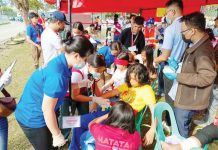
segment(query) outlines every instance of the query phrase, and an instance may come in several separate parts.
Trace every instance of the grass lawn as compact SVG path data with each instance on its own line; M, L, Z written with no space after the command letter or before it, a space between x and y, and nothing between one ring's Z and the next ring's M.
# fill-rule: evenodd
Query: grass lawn
M12 73L13 78L12 82L6 89L10 92L12 96L16 97L18 101L22 93L25 84L27 80L30 76L34 70L33 61L30 48L26 43L22 44L14 45L4 47L4 45L2 49L0 46L0 68L3 70L12 62L16 59L17 61ZM8 117L9 123L9 141L8 147L9 145L9 150L31 150L33 149L20 128L14 117L14 115L12 115ZM212 144L211 150L213 150L218 149L217 144ZM149 115L145 115L148 116L143 121L147 123L150 119ZM152 146L148 148L147 149L153 150ZM144 128L142 131L145 132ZM3 95L1 94L0 94L1 97ZM160 100L163 101L163 99Z

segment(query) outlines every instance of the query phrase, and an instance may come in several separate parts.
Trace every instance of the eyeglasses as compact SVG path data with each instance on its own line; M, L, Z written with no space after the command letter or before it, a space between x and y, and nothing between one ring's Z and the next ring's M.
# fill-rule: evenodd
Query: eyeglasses
M183 31L180 32L183 33L190 30L192 28L188 28L190 29L187 29Z

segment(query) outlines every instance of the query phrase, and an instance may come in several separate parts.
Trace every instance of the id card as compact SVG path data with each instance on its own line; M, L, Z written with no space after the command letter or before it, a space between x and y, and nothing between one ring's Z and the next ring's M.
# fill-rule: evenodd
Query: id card
M129 51L134 52L136 51L137 53L138 50L135 45L134 46L128 47L128 49Z
M81 125L80 121L81 122L80 116L64 116L62 119L62 127L63 129L72 128L80 127Z

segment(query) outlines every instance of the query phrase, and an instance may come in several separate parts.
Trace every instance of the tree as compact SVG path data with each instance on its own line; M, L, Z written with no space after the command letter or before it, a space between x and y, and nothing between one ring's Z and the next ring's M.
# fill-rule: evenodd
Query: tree
M26 25L30 24L29 23L28 17L29 9L29 1L27 0L11 0L16 7L23 18Z
M37 0L29 0L29 6L30 10L34 10L38 12L39 9L44 9L43 3Z
M16 13L11 7L7 6L0 6L0 10L1 14L9 16L14 16L12 17L16 16Z

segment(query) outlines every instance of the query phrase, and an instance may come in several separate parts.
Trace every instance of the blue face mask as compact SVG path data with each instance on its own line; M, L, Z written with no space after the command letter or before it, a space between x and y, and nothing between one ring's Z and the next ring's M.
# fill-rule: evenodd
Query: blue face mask
M171 20L167 17L166 18L165 17L167 24L171 24Z
M73 67L77 70L80 70L81 69L86 65L85 62L81 62L83 63L77 64Z
M218 36L218 28L216 28L213 30L214 36Z
M94 79L99 79L101 75L101 74L93 71L89 72L91 73Z

